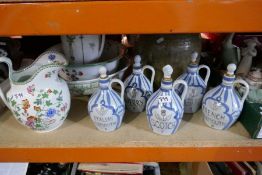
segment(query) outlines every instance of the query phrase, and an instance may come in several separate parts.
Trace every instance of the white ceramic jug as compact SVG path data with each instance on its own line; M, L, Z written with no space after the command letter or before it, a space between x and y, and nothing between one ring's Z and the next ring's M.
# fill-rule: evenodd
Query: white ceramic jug
M155 73L155 71L153 67L148 65L142 67L141 62L141 56L137 55L134 60L135 62L133 66L133 73L128 77L127 78L124 83L125 87L125 93L124 97L127 109L130 111L135 112L141 112L145 109L146 103L148 99L151 95L153 92L153 84ZM148 69L152 72L150 82L144 74L144 70L145 70Z
M19 71L14 71L12 68L12 63L10 59L6 57L0 57L0 63L2 62L7 64L9 69L9 78L11 87L6 94L0 88L0 96L5 104L12 112L14 117L23 125L35 131L44 132L52 131L62 125L67 115L70 108L70 94L66 82L58 77L58 73L67 63L63 55L59 53L48 51L39 56L33 64Z
M188 85L184 80L177 80L173 83L171 76L173 72L173 68L169 65L163 67L164 78L163 76L160 88L154 93L150 97L147 102L146 108L146 112L149 125L153 132L158 134L165 135L169 135L174 134L177 130L182 120L184 112L184 100L187 93ZM181 97L175 92L174 88L181 83L184 87Z
M101 55L102 54L105 42L105 35L64 35L66 36L61 36L62 45L64 53L66 57L72 65L73 64L84 64L94 62L98 60Z
M235 75L234 73L236 69L236 64L229 64L227 67L227 71L223 77L222 83L216 87L208 91L205 95L203 99L202 105L203 117L206 124L210 127L216 129L222 130L230 128L236 121L240 115L243 107L244 102L249 92L249 85L243 80L239 79L235 81ZM245 89L244 95L241 97L239 96L234 87L236 84L240 84L244 85Z
M125 112L124 93L124 85L122 81L118 79L111 79L108 77L106 68L103 65L99 70L100 75L99 82L99 87L96 92L94 92L92 96L90 98L88 104L88 112L93 122L98 130L106 132L110 132L115 130L119 128L121 126L123 117ZM121 95L119 96L117 92L116 92L112 89L112 85L113 83L117 83L120 85L121 89Z

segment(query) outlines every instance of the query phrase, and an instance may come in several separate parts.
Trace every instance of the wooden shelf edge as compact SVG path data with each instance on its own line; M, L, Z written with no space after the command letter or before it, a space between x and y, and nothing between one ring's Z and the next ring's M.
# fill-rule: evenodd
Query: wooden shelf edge
M258 161L262 160L262 147L207 147L191 148L187 147L179 148L135 148L129 147L131 148L0 148L0 161L3 162L146 162L150 161L165 162L188 162L211 161Z
M59 2L9 3L0 3L0 11L1 9L0 20L1 26L0 31L0 35L42 35L77 34L118 34L125 33L129 34L136 33L188 33L211 32L262 32L262 1L258 0L248 1L244 0L232 1L212 1L208 0L194 1L188 1L184 0L178 1L155 1L151 0L147 1L126 1L95 1L73 2Z

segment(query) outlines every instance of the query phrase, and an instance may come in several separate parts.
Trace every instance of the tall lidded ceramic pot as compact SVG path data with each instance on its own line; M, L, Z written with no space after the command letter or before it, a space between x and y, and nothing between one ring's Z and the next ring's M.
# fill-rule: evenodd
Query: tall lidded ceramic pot
M106 132L110 132L115 130L119 128L121 125L123 117L125 112L124 93L124 85L122 81L118 79L112 79L111 81L107 75L105 67L100 67L99 71L100 75L99 82L99 87L95 93L93 93L93 94L89 100L88 105L88 111L91 118L93 122L98 130ZM121 87L121 95L119 96L117 92L115 92L112 88L112 83L119 83Z
M224 74L222 82L220 85L212 89L206 93L203 99L202 106L203 115L205 123L210 127L215 129L219 129L221 130L230 128L235 122L238 118L242 110L244 102L248 94L249 90L249 85L243 80L235 80L234 72L236 69L236 64L229 64L227 67L227 72ZM234 87L238 83L245 86L245 91L242 97L239 96Z
M23 125L35 131L42 132L46 132L54 130L63 124L63 122L67 116L70 106L71 99L68 87L65 81L58 76L59 72L67 63L63 55L55 52L45 52L37 58L35 62L31 65L21 70L15 72L12 68L12 62L7 57L1 57L0 62L3 62L7 64L9 68L9 77L11 88L5 95L0 89L0 95L6 105L12 112L14 117Z
M210 75L210 70L208 66L204 65L198 65L196 61L196 60L198 56L197 52L194 52L191 56L191 62L188 66L186 72L179 77L178 76L178 80L180 79L186 81L188 85L188 89L187 94L185 98L184 105L184 112L187 113L194 113L200 108L203 97L206 91L207 85ZM204 80L200 77L199 72L200 69L206 69L206 75ZM178 94L182 94L183 89L183 85L180 85L176 87L176 91Z
M184 111L184 101L188 86L184 80L177 80L173 83L171 76L174 69L169 65L163 66L164 77L161 82L161 86L156 92L152 94L147 103L146 110L147 117L150 127L153 131L155 133L163 135L169 135L174 134L177 130L181 122ZM174 87L179 84L184 85L184 90L180 98L174 90Z
M141 57L138 55L134 58L135 62L133 66L133 73L124 81L125 89L124 97L126 106L129 111L136 112L141 112L145 109L146 103L148 99L151 95L153 92L153 84L155 73L154 68L151 66L147 65L142 67L141 64ZM144 69L150 69L152 73L150 82L144 74Z

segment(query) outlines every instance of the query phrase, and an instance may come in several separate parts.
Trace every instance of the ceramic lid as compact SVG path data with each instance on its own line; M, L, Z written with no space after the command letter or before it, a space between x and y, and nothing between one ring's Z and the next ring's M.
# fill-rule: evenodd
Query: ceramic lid
M233 77L235 76L234 73L236 69L236 65L232 63L233 64L229 64L227 67L227 73L224 75L228 76Z
M99 68L99 70L100 78L103 79L107 78L107 72L106 74L107 70L106 67L102 66Z
M167 65L163 67L164 79L171 79L171 76L173 72L173 70L172 66L168 65Z
M197 52L193 52L191 55L191 61L187 68L188 71L191 72L196 72L198 67L197 58L198 57L198 53Z
M140 55L136 55L134 59L134 62L133 67L136 68L141 68L141 56Z
M191 63L190 64L196 65L197 64L197 60L198 54L197 52L193 52L191 55Z

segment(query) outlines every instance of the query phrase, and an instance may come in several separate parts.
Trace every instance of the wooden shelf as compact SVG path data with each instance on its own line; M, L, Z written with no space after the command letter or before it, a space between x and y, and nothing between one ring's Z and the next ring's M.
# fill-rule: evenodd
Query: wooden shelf
M87 101L81 98L77 99L73 99L70 114L60 129L49 133L36 133L26 128L18 123L8 110L0 118L0 161L9 162L18 162L22 161L39 162L71 162L75 161L86 162L106 162L151 161L202 161L257 160L262 160L262 141L250 139L246 131L240 123L236 123L230 130L224 131L220 131L212 129L206 126L202 120L201 111L193 116L184 116L184 120L181 125L177 133L171 136L163 136L152 133L148 125L146 118L145 113L137 114L125 114L124 122L119 130L111 133L104 133L96 130L91 120L87 115L86 108Z
M1 26L0 31L0 35L48 35L71 34L119 34L124 33L128 34L135 33L175 33L210 32L262 32L262 0L217 1L203 0L199 1L179 0L141 0L134 1L130 0L118 1L70 1L66 2L56 1L43 2L43 0L0 0L0 10L1 8L0 20Z

